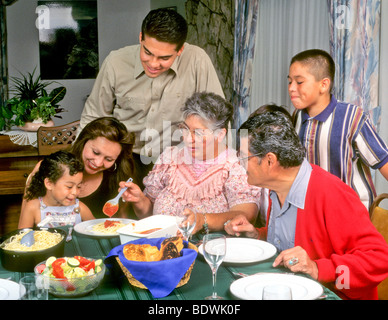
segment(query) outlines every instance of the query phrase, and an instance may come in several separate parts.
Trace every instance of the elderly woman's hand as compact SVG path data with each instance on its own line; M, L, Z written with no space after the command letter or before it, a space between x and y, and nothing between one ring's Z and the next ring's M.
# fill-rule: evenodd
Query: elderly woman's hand
M191 210L187 208L185 208L182 214L182 215L187 216L187 220L192 221L193 221L195 217L195 213ZM199 226L198 217L198 213L196 216L196 223L192 232L190 233L193 234L194 234L200 230L202 228ZM177 231L177 236L183 238L183 235L179 229Z
M132 202L134 203L139 202L145 197L143 192L142 191L139 186L132 182L125 182L123 181L119 183L120 190L121 189L127 186L127 190L123 193L122 198L125 202Z
M245 216L241 215L239 215L234 218L226 224L224 228L227 233L231 235L238 236L240 236L243 232L248 237L257 239L259 237L259 233L255 227L249 222Z
M123 181L119 183L120 189L127 187L127 189L122 196L122 200L126 202L131 202L133 208L137 217L140 219L153 215L153 205L149 198L143 193L139 186L132 182L123 182Z
M195 216L195 213L191 210L187 208L186 207L182 215L186 215L188 216L188 220L190 220L194 219L194 215L196 218L196 223L194 228L192 232L192 234L194 234L201 230L202 228L203 223L202 214L198 213Z

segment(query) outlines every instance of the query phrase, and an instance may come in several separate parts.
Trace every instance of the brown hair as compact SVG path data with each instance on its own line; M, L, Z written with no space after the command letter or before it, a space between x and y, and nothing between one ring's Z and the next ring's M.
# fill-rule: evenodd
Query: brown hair
M73 153L76 157L82 161L82 155L85 144L90 140L96 139L99 137L103 137L110 141L115 142L120 144L122 149L120 154L116 161L117 168L109 174L109 190L117 190L120 181L123 181L134 175L134 164L132 151L134 140L134 134L127 131L125 125L115 118L111 117L103 117L94 120L86 125L80 133L76 140L71 147L69 151Z

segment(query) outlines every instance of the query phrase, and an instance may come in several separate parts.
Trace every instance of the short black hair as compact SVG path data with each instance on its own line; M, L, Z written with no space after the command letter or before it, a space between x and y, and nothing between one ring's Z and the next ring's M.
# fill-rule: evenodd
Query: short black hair
M308 66L310 73L315 77L317 81L327 78L331 80L330 92L332 89L334 84L335 70L335 64L333 59L330 54L323 50L317 49L311 49L309 50L303 51L294 56L291 60L290 67L294 62L299 62L303 64Z
M150 11L143 21L141 29L142 35L142 39L143 41L146 35L155 39L161 42L166 42L172 44L176 44L176 51L180 50L184 44L186 40L188 31L188 26L186 20L179 13L172 9L166 8L163 8Z

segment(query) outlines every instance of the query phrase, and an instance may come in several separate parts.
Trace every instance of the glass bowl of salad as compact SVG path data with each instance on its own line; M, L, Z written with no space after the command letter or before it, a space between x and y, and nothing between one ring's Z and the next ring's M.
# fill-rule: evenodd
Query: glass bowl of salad
M102 259L95 259L78 256L72 257L60 257L62 258L51 257L35 266L34 270L35 274L42 276L42 280L45 286L49 287L49 293L57 297L76 297L85 295L97 288L104 276L105 272L105 266Z

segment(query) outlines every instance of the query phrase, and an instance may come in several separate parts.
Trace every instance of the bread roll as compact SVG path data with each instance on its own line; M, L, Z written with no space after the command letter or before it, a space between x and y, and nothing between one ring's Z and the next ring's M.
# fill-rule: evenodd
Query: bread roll
M127 260L138 261L156 261L160 260L161 254L157 247L147 244L140 245L132 244L124 245L123 252L124 255Z
M181 238L177 236L175 237L167 238L162 242L161 247L161 251L163 247L164 246L170 242L174 243L179 253L183 248L184 247L182 238Z
M173 242L169 242L161 248L162 255L161 260L164 260L176 258L180 256L180 254L176 246Z
M183 248L183 240L179 237L166 238L162 243L160 250L155 246L151 246L150 244L128 244L123 247L123 254L127 260L136 261L141 261L148 262L164 260L176 258L180 256L180 253Z

